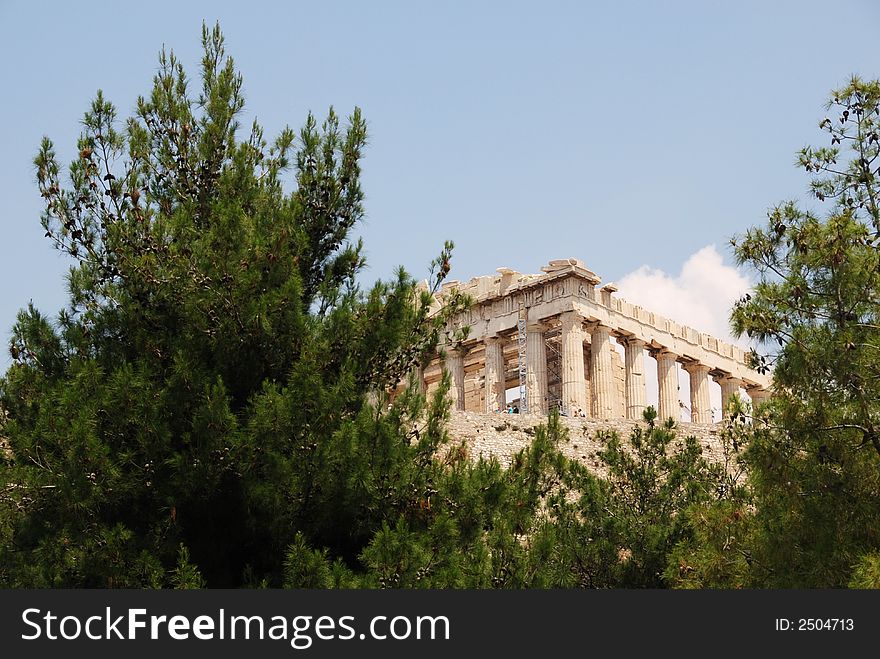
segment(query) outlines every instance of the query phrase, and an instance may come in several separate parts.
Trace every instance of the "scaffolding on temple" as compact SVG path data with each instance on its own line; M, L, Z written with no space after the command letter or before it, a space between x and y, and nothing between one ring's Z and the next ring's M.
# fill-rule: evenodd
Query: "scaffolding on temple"
M520 304L517 325L519 392L519 409L520 413L528 413L527 370L527 310L521 302Z
M549 412L556 408L563 414L567 414L571 411L563 407L562 400L561 342L561 331L557 328L548 331L544 334L547 357L547 411Z

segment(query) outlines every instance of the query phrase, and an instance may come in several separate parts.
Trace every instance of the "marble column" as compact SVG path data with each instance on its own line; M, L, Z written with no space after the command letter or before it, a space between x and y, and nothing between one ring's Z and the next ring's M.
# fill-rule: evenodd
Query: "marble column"
M593 416L598 419L609 419L614 418L614 411L615 389L613 377L611 349L611 328L597 324L591 330L591 381L593 412Z
M451 402L452 410L464 410L464 368L463 363L464 349L447 347L444 365L444 369L448 371L450 375L450 387L447 395Z
M772 394L771 391L756 386L748 389L747 392L751 399L753 408L755 409L767 402L771 398Z
M720 384L721 388L722 407L724 419L728 417L727 409L729 401L732 396L737 396L742 383L742 381L731 376L721 376L714 379Z
M490 337L485 340L485 396L486 412L492 413L504 410L506 406L505 393L505 364L503 356L503 340L498 337Z
M424 370L422 366L417 364L411 369L411 375L418 388L419 393L424 396L427 392L427 386L424 375Z
M706 424L713 422L709 392L709 367L698 362L692 362L684 366L685 370L689 373L690 379L691 422L695 423Z
M546 348L544 336L544 326L535 324L527 327L526 362L527 370L526 379L528 402L528 412L532 414L547 414L547 393L548 389Z
M562 403L563 409L571 416L577 415L580 411L586 414L588 406L586 395L586 387L584 365L584 332L582 323L583 319L577 312L566 312L561 315L561 363Z
M681 416L678 389L678 376L676 364L677 355L664 350L656 354L659 387L658 416L660 421L664 422L670 417L676 422L680 421Z
M644 372L644 353L645 341L634 337L628 337L622 340L625 352L625 384L626 406L626 419L641 420L646 406L646 386Z

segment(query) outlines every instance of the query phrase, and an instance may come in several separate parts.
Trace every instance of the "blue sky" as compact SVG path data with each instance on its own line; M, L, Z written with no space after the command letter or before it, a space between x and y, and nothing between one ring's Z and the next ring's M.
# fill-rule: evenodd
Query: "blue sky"
M388 277L400 263L420 278L446 238L457 243L452 276L461 280L505 266L532 273L550 259L576 255L608 282L647 269L674 281L684 264L706 246L715 245L730 273L729 237L763 220L768 206L787 198L806 198L807 177L793 166L796 150L823 138L817 128L828 92L855 73L871 79L880 76L880 4L873 2L478 2L257 2L41 3L0 0L0 73L5 100L0 106L0 336L5 344L16 312L30 300L49 314L64 306L66 261L52 251L39 226L40 201L31 161L43 134L51 136L65 160L72 158L81 115L99 87L127 116L140 93L147 93L162 44L174 49L195 77L201 22L219 20L246 85L245 126L256 116L271 136L286 124L298 129L310 109L321 117L332 104L343 115L360 105L368 121L371 141L363 165L368 219L359 229L368 250L369 278ZM10 363L4 348L0 370Z

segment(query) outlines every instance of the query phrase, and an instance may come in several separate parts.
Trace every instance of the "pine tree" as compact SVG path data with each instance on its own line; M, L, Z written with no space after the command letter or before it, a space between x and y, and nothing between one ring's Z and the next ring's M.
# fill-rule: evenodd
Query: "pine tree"
M561 476L547 498L546 513L535 518L535 530L529 537L529 563L533 587L660 588L678 584L669 567L682 546L693 542L697 528L694 517L696 511L711 508L732 498L729 489L732 477L725 465L708 463L694 437L680 437L671 419L658 426L653 408L647 408L643 425L636 426L627 438L621 438L616 432L600 431L596 437L604 446L596 455L602 476L594 474L582 462L562 460L552 472ZM549 425L551 435L558 432L552 419Z
M35 161L46 237L75 263L68 276L70 303L54 322L32 307L19 313L11 344L13 364L0 383L0 400L10 452L4 455L0 504L0 583L11 586L98 586L102 587L279 585L298 571L287 554L304 543L325 550L353 570L375 532L432 496L433 460L444 440L442 395L428 404L411 388L387 412L385 394L434 351L450 314L462 307L458 297L432 314L433 293L448 270L451 243L442 250L426 290L403 272L364 291L357 281L364 264L361 243L351 241L351 230L364 215L359 166L366 140L365 121L356 109L344 127L333 109L320 124L311 114L298 134L287 128L270 144L256 121L241 140L242 83L217 28L204 28L200 86L195 93L176 55L162 51L150 94L138 99L135 115L121 122L114 107L99 91L84 118L76 156L64 178L51 141L44 139Z
M756 530L754 553L757 585L788 587L844 587L861 557L880 548L880 529L875 522L880 510L880 279L880 82L856 79L833 93L827 109L834 110L818 124L828 138L827 146L803 149L798 162L812 178L811 190L822 210L808 210L791 201L772 209L766 227L752 229L733 242L739 262L753 267L760 277L754 291L738 302L731 317L736 330L764 343L755 365L766 370L773 366L774 402L757 425L746 455L755 498Z

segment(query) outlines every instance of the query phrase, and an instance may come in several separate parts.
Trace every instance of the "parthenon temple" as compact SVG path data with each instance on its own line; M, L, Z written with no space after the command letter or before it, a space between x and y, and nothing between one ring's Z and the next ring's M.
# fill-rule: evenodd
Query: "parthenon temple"
M600 287L601 279L577 259L552 260L538 275L526 275L501 267L496 275L476 277L468 282L448 281L438 293L440 299L454 288L473 297L474 305L454 320L454 325L471 327L466 341L448 346L418 374L428 392L437 387L446 368L451 378L450 396L454 409L488 413L506 410L511 388L520 413L547 414L554 406L566 415L608 419L640 419L646 406L645 354L657 360L658 416L680 421L684 404L679 398L679 365L689 374L690 422L705 424L714 422L710 401L710 379L719 384L723 403L743 388L756 406L770 396L770 379L749 367L742 349L614 296L617 289L612 283ZM622 355L611 342L616 341L623 347Z

